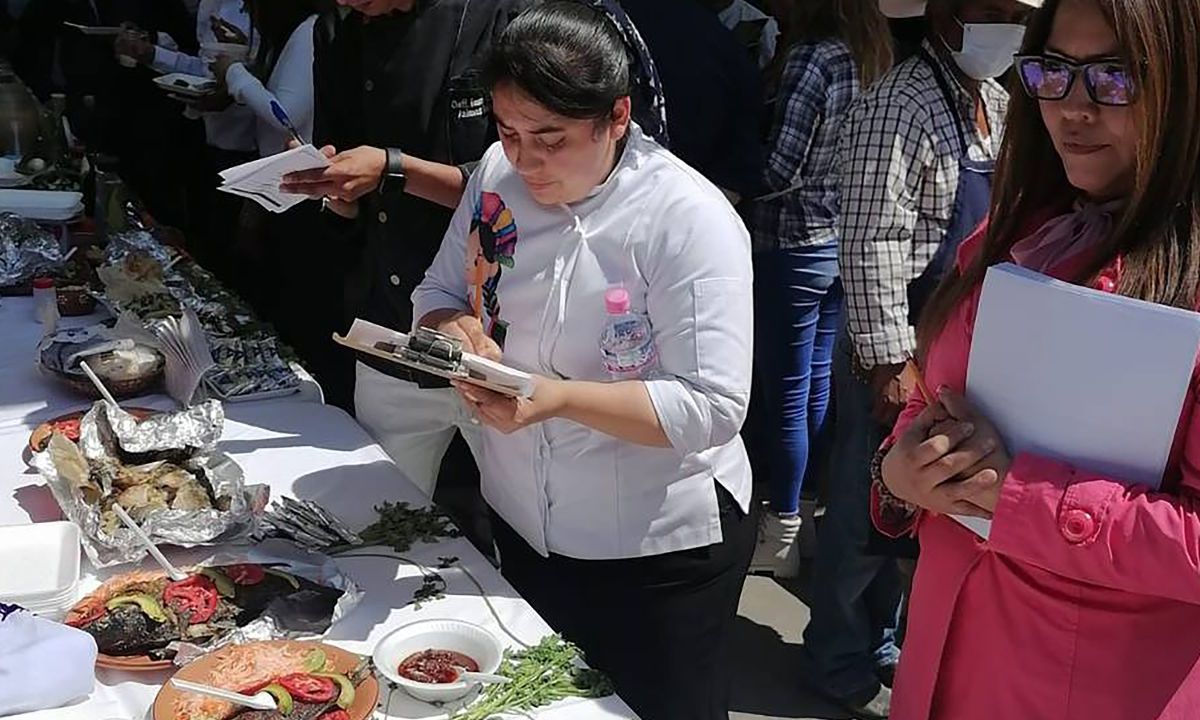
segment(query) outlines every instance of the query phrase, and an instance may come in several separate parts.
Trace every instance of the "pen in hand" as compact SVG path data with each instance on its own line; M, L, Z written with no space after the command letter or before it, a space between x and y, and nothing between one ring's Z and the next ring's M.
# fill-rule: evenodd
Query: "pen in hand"
M308 144L300 135L282 106L275 100L271 100L270 105L272 112L275 117L284 128L289 131L290 135L299 145L303 145Z

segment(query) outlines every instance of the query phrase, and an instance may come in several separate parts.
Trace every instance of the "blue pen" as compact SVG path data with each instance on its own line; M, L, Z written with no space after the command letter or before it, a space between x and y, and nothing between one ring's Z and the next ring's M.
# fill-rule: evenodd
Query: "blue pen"
M283 127L289 131L295 141L301 145L307 144L296 129L284 109L276 100L272 99L270 102L271 109L276 119L280 122Z

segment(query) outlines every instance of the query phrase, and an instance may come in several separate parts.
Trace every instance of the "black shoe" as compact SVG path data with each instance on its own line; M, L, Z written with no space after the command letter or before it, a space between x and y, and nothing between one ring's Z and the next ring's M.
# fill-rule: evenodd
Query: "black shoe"
M849 712L858 720L887 720L890 712L891 690L887 687L880 684L851 696L840 698L834 698L841 707Z
M876 670L876 675L883 685L890 689L894 689L894 681L898 663L893 663L895 662L880 666Z

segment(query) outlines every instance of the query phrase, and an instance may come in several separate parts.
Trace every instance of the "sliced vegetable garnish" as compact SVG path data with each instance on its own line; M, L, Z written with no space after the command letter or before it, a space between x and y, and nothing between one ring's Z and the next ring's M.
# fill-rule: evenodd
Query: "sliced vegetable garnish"
M280 714L286 716L291 714L294 709L294 698L286 688L277 683L273 683L264 687L260 690L256 692L264 692L268 693L274 697L277 705L277 709Z
M106 604L107 609L112 610L123 605L136 604L144 614L156 621L162 623L168 619L164 609L157 599L147 594L136 593L134 594L120 595L109 600Z
M203 623L210 619L216 612L220 600L216 584L204 575L193 575L185 580L169 584L163 592L163 598L167 605L173 609L191 624Z
M324 703L332 701L338 695L338 690L333 680L309 674L295 673L278 679L277 683L281 685L297 700L308 703Z
M287 573L270 567L264 568L265 573L281 578L290 584L295 589L300 589L300 584L297 578Z
M236 565L223 566L221 570L235 585L255 585L263 581L266 573L264 569L261 565L253 564L240 564Z
M221 596L229 598L233 598L236 593L235 587L231 579L218 569L214 568L201 568L196 572L212 581Z
M350 720L350 716L346 710L338 708L328 711L320 716L317 720Z
M71 418L55 421L50 424L52 431L61 433L69 440L73 442L78 442L81 435L81 418Z
M348 708L353 704L356 692L353 682L347 676L336 673L314 673L315 677L328 678L338 684L339 688L339 692L337 702L339 708Z
M78 628L82 628L103 617L107 612L105 605L97 597L89 597L81 602L71 609L65 621L67 625Z
M317 673L323 671L327 662L327 657L324 651L319 647L312 650L305 660L305 670L312 673Z

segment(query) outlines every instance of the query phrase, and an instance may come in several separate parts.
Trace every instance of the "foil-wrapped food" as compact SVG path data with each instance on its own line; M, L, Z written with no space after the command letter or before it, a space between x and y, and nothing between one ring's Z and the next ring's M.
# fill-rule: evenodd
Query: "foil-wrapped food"
M94 636L101 655L153 661L178 658L182 663L227 644L252 640L320 637L358 604L362 592L331 558L277 544L243 553L222 552L189 567L182 567L188 578L174 582L161 570L131 570L112 577L72 607L65 622Z
M0 213L0 288L11 288L23 285L40 275L51 274L62 265L64 257L59 243L55 236L32 220L10 213Z
M142 420L100 401L81 419L78 444L55 432L44 451L36 454L33 460L67 517L80 526L89 558L99 567L139 560L146 552L134 534L120 523L113 507L120 504L155 542L184 546L224 543L247 538L255 532L268 495L266 486L246 486L241 468L216 447L223 429L224 415L220 402L212 401L181 412L156 415Z

